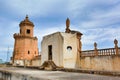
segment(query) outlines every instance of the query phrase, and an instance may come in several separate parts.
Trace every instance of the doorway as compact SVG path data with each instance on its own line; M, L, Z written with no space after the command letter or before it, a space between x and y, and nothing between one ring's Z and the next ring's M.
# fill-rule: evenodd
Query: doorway
M52 60L52 45L49 45L48 48L48 60Z

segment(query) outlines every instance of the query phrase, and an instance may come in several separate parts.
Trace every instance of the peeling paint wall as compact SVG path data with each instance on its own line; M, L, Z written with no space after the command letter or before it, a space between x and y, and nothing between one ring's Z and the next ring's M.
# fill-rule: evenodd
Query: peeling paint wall
M80 65L81 69L85 69L98 70L112 71L120 71L120 56L93 56L91 57L81 57L80 62L81 62Z

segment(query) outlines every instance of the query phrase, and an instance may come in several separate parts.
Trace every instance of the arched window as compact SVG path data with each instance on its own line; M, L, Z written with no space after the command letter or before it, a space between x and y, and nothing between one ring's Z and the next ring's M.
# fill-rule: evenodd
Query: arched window
M71 46L67 46L67 50L70 51L72 50L72 47Z

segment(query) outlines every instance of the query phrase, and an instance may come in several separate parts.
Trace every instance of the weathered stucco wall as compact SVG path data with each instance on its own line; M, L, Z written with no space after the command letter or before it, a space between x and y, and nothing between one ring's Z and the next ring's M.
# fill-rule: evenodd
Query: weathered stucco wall
M77 38L76 34L62 33L61 33L64 39L62 40L64 40L63 43L63 51L64 55L63 53L64 58L63 59L64 67L69 68L75 68L76 66L77 50L77 45L76 47L77 43ZM69 46L72 48L71 50L66 48Z
M54 62L57 66L69 68L75 68L77 63L76 64L77 60L76 62L77 58L77 37L76 33L74 34L66 33L62 32L58 32L56 33L55 33L45 36L42 41L41 46L42 49L41 54L41 63L43 63L43 62L48 60L48 51L49 53L48 48L49 47L47 46L52 45L52 61L54 61Z
M41 66L41 59L34 59L33 61L32 59L31 66Z
M17 63L15 65L19 66L18 65L24 66L24 61L22 60L14 60L14 63Z
M81 57L80 62L81 62L80 65L81 69L85 69L98 70L112 71L120 71L120 56L95 56L93 57Z
M14 48L14 52L17 53L15 55L15 59L25 59L29 60L33 58L33 57L38 55L38 44L36 43L38 43L36 39L32 38L31 39L27 38L17 38L16 40L16 44ZM29 55L28 53L29 50Z
M63 64L63 49L62 51L63 47L63 40L61 35L60 32L56 32L58 33L55 33L45 36L42 41L41 46L41 64L45 61L49 60L48 59L48 54L49 50L48 52L48 46L51 45L52 45L52 59L57 66L61 66L62 68Z

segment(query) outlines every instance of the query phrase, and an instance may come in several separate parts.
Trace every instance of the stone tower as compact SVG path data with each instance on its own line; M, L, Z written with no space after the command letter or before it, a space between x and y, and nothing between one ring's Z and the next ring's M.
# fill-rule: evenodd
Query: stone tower
M20 29L20 32L19 33L15 33L14 36L15 41L14 45L13 58L13 64L15 61L26 60L30 60L34 58L36 56L38 56L38 41L37 37L32 36L34 35L34 25L28 18L28 16L26 16L26 18L22 21L21 21L19 25Z

